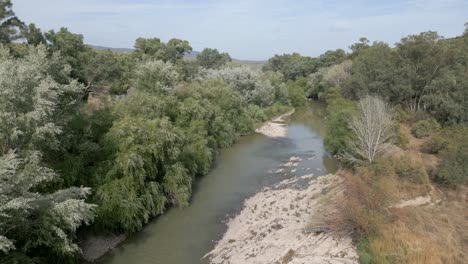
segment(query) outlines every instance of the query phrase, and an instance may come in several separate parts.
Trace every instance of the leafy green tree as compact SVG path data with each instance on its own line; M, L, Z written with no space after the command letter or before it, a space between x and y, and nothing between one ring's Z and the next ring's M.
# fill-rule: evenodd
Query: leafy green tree
M22 31L22 35L26 38L27 44L36 46L40 44L47 45L47 42L44 35L42 33L40 29L36 27L34 23L32 23L27 26L24 27Z
M165 44L158 38L141 38L141 37L136 39L134 47L135 51L134 52L140 57L144 55L146 55L159 59L163 56L164 48Z
M269 106L273 104L275 96L275 89L271 83L267 80L260 80L255 83L255 87L251 92L248 97L247 101L260 106L263 107Z
M351 58L354 58L358 56L364 50L370 47L369 46L370 41L366 38L365 37L361 37L359 40L359 42L353 44L348 48L350 48L352 52L350 55Z
M351 151L348 143L354 140L353 132L348 125L348 121L356 114L356 106L354 102L343 98L337 90L335 93L329 93L327 97L327 134L324 140L325 149L333 155L341 156Z
M199 74L199 72L200 68L197 62L193 60L179 60L175 64L179 74L181 76L181 80L188 82L190 82L194 80Z
M307 80L305 78L301 78L297 80L293 82L293 81L288 82L287 86L288 96L292 106L297 107L305 106L304 105L306 101L305 94L305 89L307 84Z
M115 86L124 85L125 80L121 80L124 78L124 67L119 59L118 55L114 53L109 50L105 51L97 51L91 50L85 54L84 60L85 62L83 66L83 75L85 80L88 91L98 92L101 90L105 90L110 87Z
M15 59L8 55L8 50L0 47L0 90L3 95L0 99L0 121L2 125L0 129L0 179L2 183L0 187L0 240L0 261L27 263L35 259L47 262L47 257L54 256L58 258L73 256L79 251L77 245L72 242L76 230L82 223L89 224L93 219L94 205L85 203L84 199L91 193L89 188L73 188L57 190L49 188L60 179L58 174L47 166L46 154L62 149L61 134L70 121L71 113L75 110L83 88L77 81L69 78L69 66L63 64L60 57L55 54L49 57L44 46L30 47L29 52L24 58Z
M317 67L317 60L314 58L303 56L297 53L291 54L276 55L268 60L268 62L263 66L263 71L270 71L279 72L283 74L284 80L295 80L301 77L305 77L312 73L316 71Z
M330 50L319 56L316 62L315 63L315 68L318 69L324 67L329 67L333 65L338 64L346 60L347 59L347 55L345 51L341 49L336 49L338 50Z
M142 59L149 58L155 60L161 60L165 62L170 62L174 63L182 59L185 53L192 51L192 48L187 40L173 39L170 40L166 43L162 42L159 38L137 38L135 42L135 54L138 58Z
M188 41L173 38L169 40L165 46L164 58L162 59L167 62L169 62L167 61L174 63L183 59L184 55L188 52L192 52L192 48L190 45Z
M133 81L134 85L137 89L151 93L163 93L167 92L172 89L173 89L179 78L179 76L175 68L172 63L168 62L164 62L159 60L147 60L149 61L142 62L137 65L134 74L134 79Z
M465 80L466 73L468 69L468 35L465 34L463 37L449 40L445 43L454 55L455 60L442 70L439 77L433 80L427 89L427 93L423 96L422 101L427 111L444 124L452 124L466 122L468 121L468 84Z
M422 99L429 93L431 83L441 75L443 69L452 63L453 59L453 54L448 48L437 33L429 31L421 33L417 35L411 35L402 39L397 45L397 49L399 56L399 68L403 70L401 72L401 77L407 80L410 85L410 96L405 99L407 106L414 111L418 111L423 109L423 103Z
M16 150L48 150L60 148L60 142L57 138L70 119L70 113L75 111L81 94L84 88L77 81L68 78L69 67L62 64L60 57L53 55L50 59L43 45L36 48L30 48L29 54L25 58L15 59L9 56L7 50L0 48L0 62L2 70L0 74L0 86L4 96L0 97L0 118L2 125L0 129L0 144L4 153L11 149Z
M231 62L232 60L228 53L220 53L217 49L205 48L197 56L196 60L200 66L201 66L208 69L218 69L222 66L228 62Z
M50 257L62 258L67 256L71 257L79 252L79 248L72 240L78 227L83 224L89 224L93 221L95 205L85 203L84 199L90 194L90 188L74 188L64 189L51 193L42 193L35 191L42 185L57 180L58 175L52 170L42 165L41 156L37 151L29 152L24 158L20 158L11 150L0 157L0 178L2 182L0 189L0 245L0 262L5 263L36 263L33 259L41 259L44 263L48 259L42 259L41 254Z
M83 35L79 34L74 34L70 32L67 28L62 28L56 32L53 30L45 33L45 37L49 44L49 52L59 52L63 58L71 67L71 77L78 79L82 82L86 82L85 77L83 72L85 63L86 53L92 49L83 43Z
M308 87L307 96L321 100L325 100L327 93L332 89L338 89L343 90L343 87L347 87L351 74L352 61L348 60L338 64L337 64L327 68L323 68L319 69L316 73L311 74L308 79Z
M1 0L0 3L0 43L10 43L15 40L21 38L21 29L24 25L16 16L12 8L12 4L11 0Z
M114 123L108 134L108 141L116 150L112 169L107 173L111 180L98 188L97 195L101 205L97 212L99 223L104 226L131 232L137 231L153 216L163 212L166 200L175 204L186 205L190 196L191 179L177 161L180 153L181 138L177 131L166 118L158 119L149 119L141 117L126 117Z
M408 81L401 78L398 72L398 54L385 43L379 42L375 42L372 46L360 52L360 55L355 58L351 69L351 84L344 88L343 93L352 98L359 98L369 94L374 95L378 95L387 100L394 102L410 97L412 93L411 88Z
M260 72L252 69L246 66L240 67L233 67L225 68L217 70L210 69L202 71L201 70L199 79L204 81L215 80L221 80L228 84L235 90L241 93L245 100L248 100L249 95L255 88L255 84L260 78Z

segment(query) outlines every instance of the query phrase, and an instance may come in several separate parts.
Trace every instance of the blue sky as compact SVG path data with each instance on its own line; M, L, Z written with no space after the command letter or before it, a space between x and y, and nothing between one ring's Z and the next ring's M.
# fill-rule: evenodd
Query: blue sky
M58 29L63 26L75 33L83 34L86 43L112 47L133 47L134 41L137 37L160 37L164 42L174 37L188 40L195 50L201 50L207 46L228 52L233 58L259 60L267 59L275 54L298 52L305 55L316 56L330 49L345 48L364 36L372 41L379 40L394 44L403 36L429 30L433 30L446 37L461 35L464 29L464 23L468 21L468 0L399 0L389 1L351 0L347 1L331 0L239 0L235 1L227 0L161 0L155 1L143 0L13 0L15 13L24 21L28 23L33 22L43 30Z

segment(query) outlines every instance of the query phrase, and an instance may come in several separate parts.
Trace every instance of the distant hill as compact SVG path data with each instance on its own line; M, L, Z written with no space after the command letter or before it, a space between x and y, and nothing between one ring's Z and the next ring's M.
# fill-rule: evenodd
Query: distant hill
M127 48L115 48L102 46L92 45L88 44L90 47L96 50L110 50L114 52L121 52L126 53L133 52L133 49ZM266 63L266 61L246 60L241 60L233 58L231 59L235 62L237 62L243 64L255 65L259 65L260 66ZM193 52L189 52L184 55L184 59L189 60L195 60L197 56L201 52L197 51L191 51Z
M119 52L128 53L133 51L133 49L127 48L115 48L102 46L92 45L89 44L87 45L96 50L110 50L114 52Z
M262 65L266 63L267 61L246 60L242 60L234 58L231 59L235 62L237 62L243 64L258 65ZM200 52L198 51L191 51L193 52L186 53L184 57L185 59L190 60L195 60L198 54L200 54Z
M198 51L191 51L193 52L188 52L184 55L184 59L189 60L195 60L199 53L200 55L200 52Z

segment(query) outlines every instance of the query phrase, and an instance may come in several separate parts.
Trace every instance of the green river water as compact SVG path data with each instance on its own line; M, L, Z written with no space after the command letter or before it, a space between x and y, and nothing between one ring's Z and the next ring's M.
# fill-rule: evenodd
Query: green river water
M292 115L288 124L288 138L274 139L258 134L243 137L233 146L223 150L218 158L214 167L210 173L199 179L195 186L190 204L186 209L172 208L162 215L152 220L144 229L121 244L102 260L102 264L189 264L204 263L200 259L215 246L215 241L221 238L226 229L226 221L240 211L246 198L253 195L264 187L289 177L300 176L306 174L322 175L328 172L335 172L338 166L336 161L328 156L323 147L323 140L325 133L325 127L323 118L324 107L314 102L309 102L307 106L299 109ZM279 166L288 160L292 156L298 156L303 159L295 173L286 175L274 173Z

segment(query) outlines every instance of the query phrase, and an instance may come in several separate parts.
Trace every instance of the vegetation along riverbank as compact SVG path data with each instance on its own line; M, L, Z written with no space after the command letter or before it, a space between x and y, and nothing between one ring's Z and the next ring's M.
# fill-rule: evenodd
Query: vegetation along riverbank
M341 162L340 173L317 178L295 178L260 192L246 200L244 209L229 224L227 232L207 258L214 263L291 263L311 262L362 263L468 263L468 186L468 26L459 36L447 39L432 31L405 36L394 45L362 38L348 49L330 50L316 57L303 56L297 53L276 55L264 63L252 63L233 60L230 55L212 48L205 48L194 57L190 42L180 39L136 38L133 50L117 51L98 49L84 43L84 37L65 28L43 31L34 24L25 24L15 14L11 1L0 1L0 263L80 263L84 251L92 262L104 252L89 252L100 247L106 250L142 230L149 221L166 213L169 207L187 208L191 200L195 184L215 168L219 153L239 141L242 136L258 132L269 136L254 135L278 149L289 147L284 123L290 110L304 106L307 100L316 100L326 105L327 134L324 143L326 150ZM105 237L91 245L84 242L91 237ZM311 224L319 214L325 216L316 224ZM273 161L264 157L264 163Z

